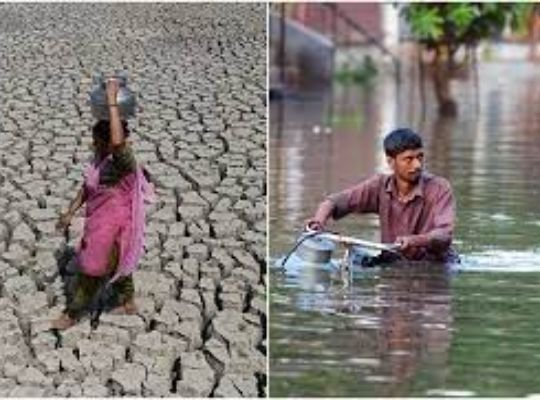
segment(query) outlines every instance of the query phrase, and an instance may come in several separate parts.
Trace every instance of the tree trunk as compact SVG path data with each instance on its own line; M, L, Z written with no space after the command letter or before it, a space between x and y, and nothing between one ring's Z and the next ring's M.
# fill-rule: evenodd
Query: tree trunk
M448 53L445 47L444 49L437 49L436 55L433 61L433 71L432 75L435 93L439 109L439 115L444 116L452 117L457 115L457 105L452 97L450 88L451 76L450 63L448 59Z

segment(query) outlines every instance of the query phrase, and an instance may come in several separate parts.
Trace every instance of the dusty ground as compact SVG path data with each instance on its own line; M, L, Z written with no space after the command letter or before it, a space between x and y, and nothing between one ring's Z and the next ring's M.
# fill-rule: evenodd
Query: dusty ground
M118 4L0 4L0 396L261 396L266 392L266 284L265 265L266 65L265 4ZM79 241L82 224L81 212L67 238L53 230L58 214L65 209L81 184L83 168L89 157L90 129L93 122L87 100L94 71L110 72L118 68L125 68L143 109L131 124L133 144L138 161L146 165L157 182L158 200L149 210L145 256L134 276L140 313L136 316L103 315L98 330L91 332L88 318L58 336L49 330L49 320L59 314L66 302L64 284L72 274L63 255Z

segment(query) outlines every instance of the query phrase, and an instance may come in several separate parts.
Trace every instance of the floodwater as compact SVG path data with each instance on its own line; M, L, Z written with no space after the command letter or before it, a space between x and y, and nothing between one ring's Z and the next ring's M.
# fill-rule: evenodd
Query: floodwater
M293 276L271 268L270 351L270 395L275 396L526 396L540 393L540 155L540 67L526 62L493 61L480 63L478 90L471 80L455 81L452 87L460 109L457 119L438 119L428 87L424 119L417 81L406 79L398 86L393 78L380 78L369 88L351 85L317 93L306 93L271 105L270 162L270 253L273 260L285 254L292 246L304 223L327 193L340 190L377 171L387 171L381 145L384 134L396 126L409 126L423 133L428 169L451 180L457 202L458 217L454 243L463 260L456 274L436 265L412 265L359 272L348 289L330 279L325 272L309 269ZM331 226L333 230L369 240L378 240L378 222L375 216L351 216Z

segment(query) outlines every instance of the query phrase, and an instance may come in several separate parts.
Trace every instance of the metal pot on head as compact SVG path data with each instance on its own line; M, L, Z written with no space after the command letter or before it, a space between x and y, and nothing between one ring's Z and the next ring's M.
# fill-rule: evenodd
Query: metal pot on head
M90 96L90 102L92 115L98 120L109 120L109 110L107 102L106 89L106 80L103 74L96 74L93 78L93 87ZM127 86L127 74L120 72L111 77L117 79L119 83L119 88L116 101L118 105L121 119L126 120L135 116L136 106L136 101L135 94Z

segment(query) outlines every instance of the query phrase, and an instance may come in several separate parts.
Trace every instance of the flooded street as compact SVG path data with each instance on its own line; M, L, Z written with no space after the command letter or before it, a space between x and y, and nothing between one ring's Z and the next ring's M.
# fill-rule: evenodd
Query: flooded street
M439 119L428 85L424 121L417 82L405 78L398 87L392 77L379 77L372 87L338 86L325 92L306 94L271 104L270 145L270 255L276 259L291 249L307 218L311 216L325 195L346 187L377 171L388 172L382 146L383 136L397 126L409 126L423 134L428 170L450 180L457 202L457 225L454 244L463 259L458 271L451 272L439 266L425 264L361 271L347 290L332 281L323 271L306 271L293 277L271 268L270 353L271 396L505 396L514 397L540 393L540 380L536 370L540 360L540 183L540 69L532 63L496 61L479 64L479 87L476 93L473 79L453 81L453 91L460 107L457 119ZM369 240L379 241L377 216L351 216L329 227L343 234Z

